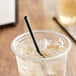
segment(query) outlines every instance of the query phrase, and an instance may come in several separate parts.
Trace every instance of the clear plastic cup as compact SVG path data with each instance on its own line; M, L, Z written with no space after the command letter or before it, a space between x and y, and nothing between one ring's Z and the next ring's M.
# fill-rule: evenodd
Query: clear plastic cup
M35 49L35 46L34 48L33 43L31 37L29 33L25 33L20 35L13 40L11 46L12 49L16 56L17 63L20 76L66 76L66 67L68 52L69 52L71 47L71 43L69 39L63 35L59 33L51 31L45 30L37 30L35 31L34 32L34 33L39 46L40 50L46 58L41 57L37 52ZM42 41L41 44L39 44L41 42L38 42L40 40ZM49 51L48 53L48 50L45 49L47 49L48 46ZM32 49L31 47L32 45ZM63 48L64 46L64 50Z

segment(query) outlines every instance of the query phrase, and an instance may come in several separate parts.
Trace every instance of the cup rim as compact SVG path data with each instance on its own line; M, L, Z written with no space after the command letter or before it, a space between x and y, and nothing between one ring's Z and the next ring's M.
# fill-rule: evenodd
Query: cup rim
M58 55L52 57L42 58L48 60L49 59L53 59L58 58L63 56L69 52L72 46L72 44L69 38L62 34L58 32L47 30L35 30L32 32L36 33L39 32L48 33L52 33L58 35L62 37L66 40L67 40L68 47L66 48L68 49L64 50L66 51ZM15 54L16 55L24 60L26 60L24 58L19 55L16 51L14 47L15 47L15 43L18 39L21 40L23 39L19 39L24 36L30 35L29 34L29 32L27 32L22 34L18 35L16 38L15 37L11 43L11 48L12 50ZM36 59L41 59L41 57L36 57L38 58L33 58ZM29 59L31 58L27 57L25 58L29 58ZM25 38L26 38L27 37L25 37Z

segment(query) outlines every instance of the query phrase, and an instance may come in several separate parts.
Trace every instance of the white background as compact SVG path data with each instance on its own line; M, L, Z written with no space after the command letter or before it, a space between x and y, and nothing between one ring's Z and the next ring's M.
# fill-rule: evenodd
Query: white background
M15 0L0 0L0 25L9 24L10 23L14 23L15 21Z

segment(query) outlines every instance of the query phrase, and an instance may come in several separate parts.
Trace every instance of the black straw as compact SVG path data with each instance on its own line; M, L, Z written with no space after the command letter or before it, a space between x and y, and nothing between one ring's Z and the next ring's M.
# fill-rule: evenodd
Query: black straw
M44 57L42 53L40 51L35 38L31 27L27 17L26 15L24 18L28 28L33 41L35 47L37 51L40 55Z

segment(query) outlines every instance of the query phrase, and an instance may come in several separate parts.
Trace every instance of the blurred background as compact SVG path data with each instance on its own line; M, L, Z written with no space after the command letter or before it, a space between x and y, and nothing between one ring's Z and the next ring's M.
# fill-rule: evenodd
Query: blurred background
M58 9L57 7L56 7L58 3L56 2L59 0L47 0L49 1L45 0L0 0L0 76L19 76L18 73L17 65L16 63L15 56L11 49L11 41L17 36L28 31L28 30L25 23L24 18L24 16L28 15L33 29L34 30L38 30L43 29L43 30L47 29L45 30L50 30L54 31L59 32L65 35L70 39L72 43L72 47L68 57L67 68L67 75L70 76L76 76L76 58L75 60L76 56L76 41L75 36L76 38L76 32L74 31L76 27L75 25L73 26L68 26L67 24L67 26L63 24L63 26L66 30L65 32L52 18L55 16L57 19L58 17L57 18L58 14L57 8ZM73 28L74 26L74 29L72 33L70 32L69 32L68 28ZM67 30L69 33L72 37L69 36L66 32Z

